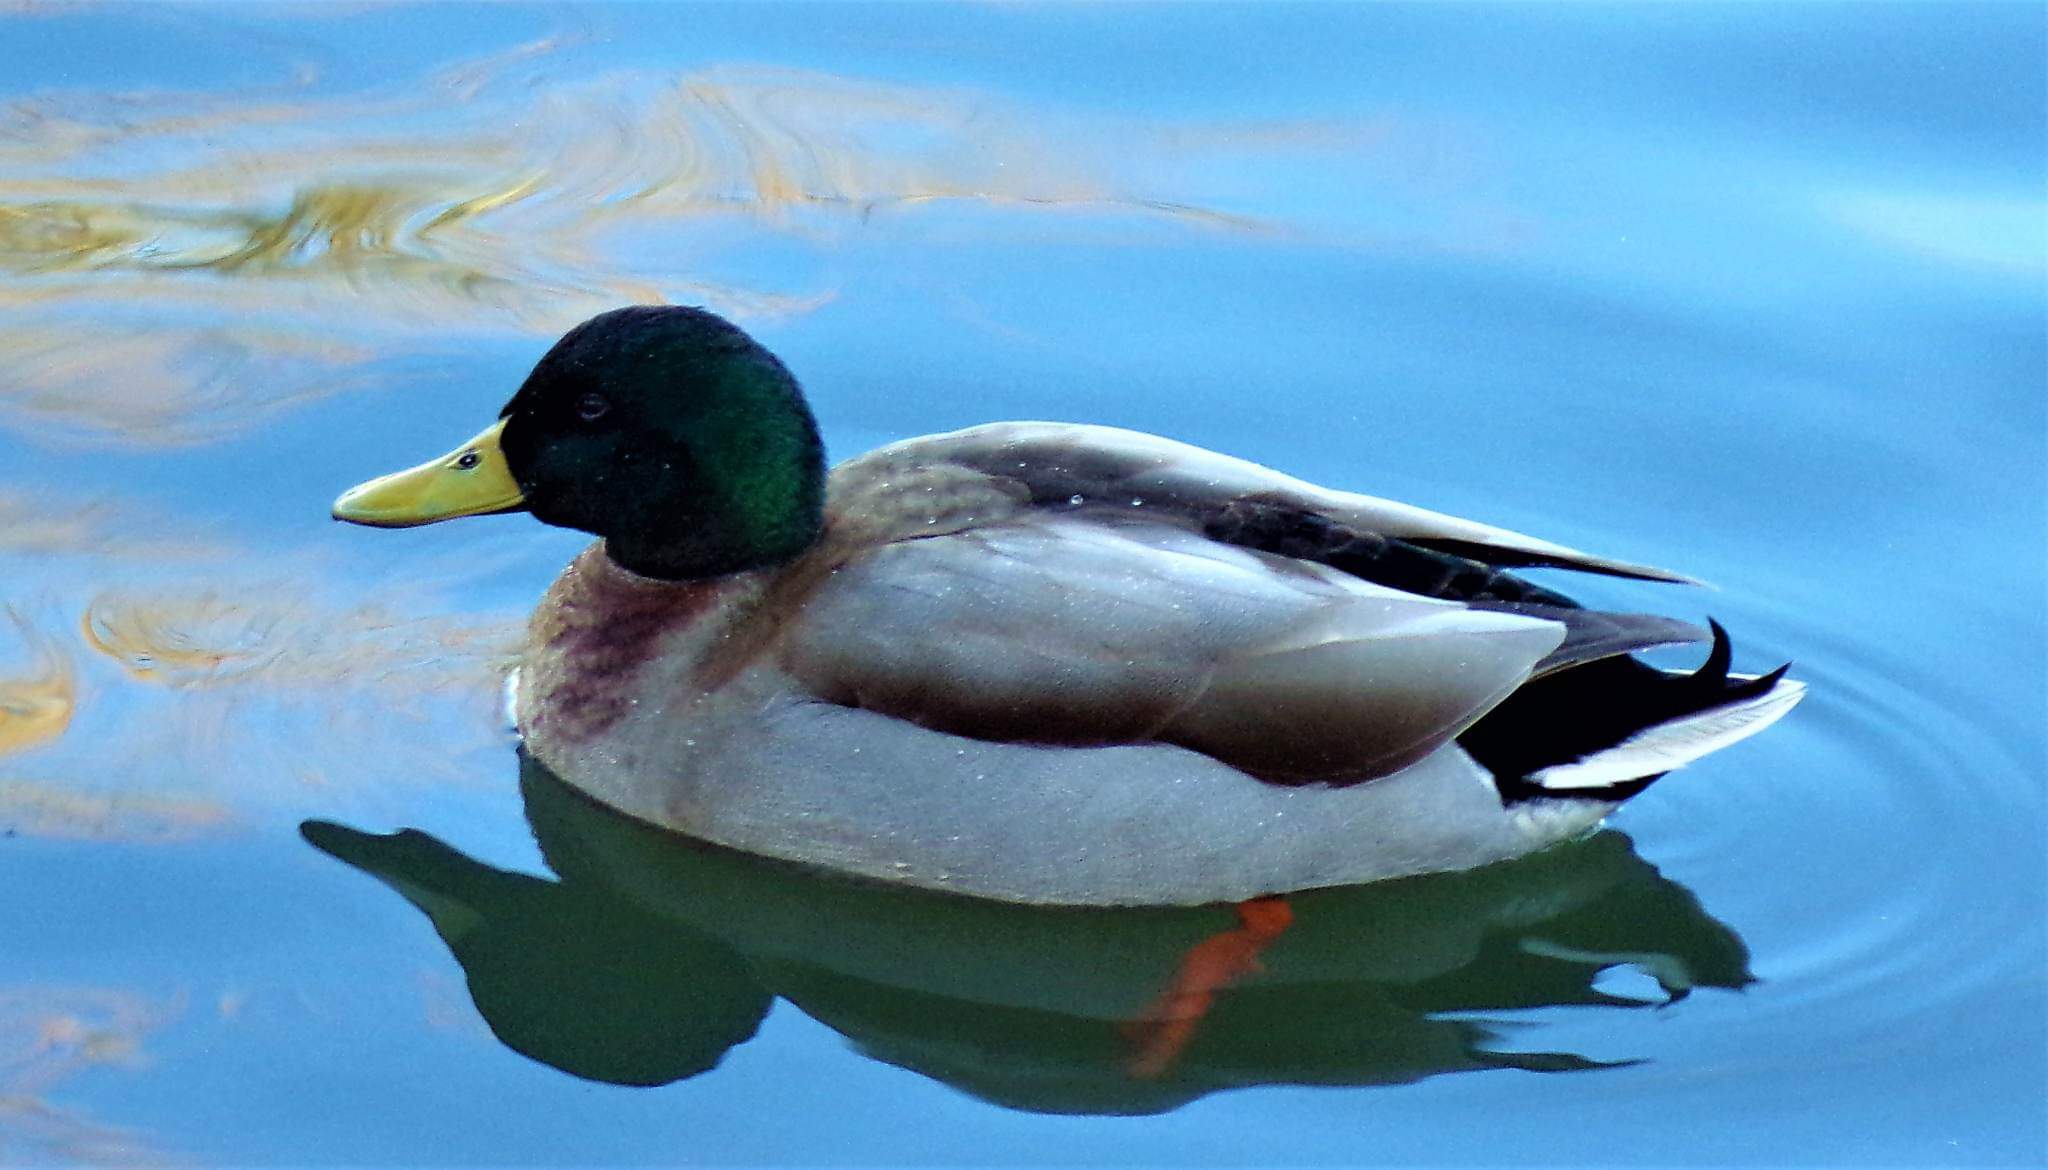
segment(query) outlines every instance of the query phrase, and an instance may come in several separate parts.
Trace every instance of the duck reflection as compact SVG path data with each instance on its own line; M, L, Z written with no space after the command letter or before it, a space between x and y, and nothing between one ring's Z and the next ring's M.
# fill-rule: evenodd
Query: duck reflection
M382 881L428 915L464 971L477 1008L507 1046L580 1078L650 1086L702 1074L751 1035L777 996L846 1036L864 1053L1009 1107L1043 1112L1160 1113L1218 1089L1261 1084L1392 1085L1444 1073L1494 1068L1563 1071L1602 1067L1573 1053L1498 1050L1502 1027L1468 1015L1565 1004L1644 1009L1677 1001L1697 986L1740 988L1751 981L1743 941L1611 830L1509 863L1223 908L1124 910L1027 908L858 883L694 843L620 816L575 793L535 761L521 757L525 809L555 881L494 869L415 829L382 836L314 820L301 829L313 846ZM1632 965L1662 987L1662 998L1631 999L1597 987L1604 970Z

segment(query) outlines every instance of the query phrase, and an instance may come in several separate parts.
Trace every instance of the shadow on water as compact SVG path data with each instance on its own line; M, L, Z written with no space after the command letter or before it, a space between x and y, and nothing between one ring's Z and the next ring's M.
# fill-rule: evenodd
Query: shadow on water
M575 793L535 761L521 757L521 787L527 815L556 881L496 869L414 829L381 836L315 820L301 828L313 846L382 881L428 915L464 971L478 1010L507 1047L581 1078L653 1086L704 1074L753 1033L777 996L844 1035L862 1052L1005 1106L1042 1113L1163 1113L1213 1091L1244 1086L1402 1084L1445 1073L1501 1068L1564 1072L1605 1066L1582 1055L1498 1049L1508 1025L1473 1015L1569 1004L1639 1009L1674 1003L1699 986L1739 989L1752 981L1743 940L1638 856L1626 835L1611 830L1528 858L1475 870L1293 896L1293 923L1248 950L1230 978L1204 992L1165 996L1197 955L1245 936L1229 908L1074 910L1021 907L851 882L689 841L624 818ZM1663 999L1633 999L1600 988L1602 973L1625 964L1656 980Z

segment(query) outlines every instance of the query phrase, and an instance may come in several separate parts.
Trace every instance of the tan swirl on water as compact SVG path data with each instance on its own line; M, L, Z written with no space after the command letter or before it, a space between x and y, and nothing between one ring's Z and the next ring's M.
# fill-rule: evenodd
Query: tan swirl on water
M334 610L295 596L288 586L231 595L210 591L196 593L102 594L88 605L81 624L87 644L116 663L134 680L180 688L208 688L255 684L268 688L326 688L371 685L417 691L485 686L513 663L521 634L517 622L473 616L407 616L376 605Z
M0 778L0 830L12 835L44 839L155 844L180 842L208 836L228 826L234 818L221 802L199 797L116 791L89 791L52 783Z
M238 325L188 327L134 323L45 321L0 328L0 365L9 375L0 386L0 420L50 439L91 442L115 434L161 446L187 445L230 437L247 431L292 404L367 382L355 368L371 351L333 338Z
M51 1100L69 1081L96 1068L138 1068L146 1064L144 1037L179 1014L179 1005L154 1002L132 992L107 988L0 987L0 1164L157 1165L170 1160L138 1134L101 1123Z
M0 607L34 657L34 665L27 675L0 675L0 758L56 741L70 725L77 699L77 680L71 663L51 640L39 633L20 614L10 608Z
M18 688L30 718L0 724L10 743L43 749L33 757L33 774L0 766L0 834L58 840L170 845L215 836L247 824L249 811L296 798L307 787L445 783L475 774L473 752L503 750L493 716L502 675L517 653L520 623L484 615L407 616L396 609L330 604L301 584L293 588L158 585L131 593L101 593L71 628L92 653L83 666L93 681L91 701L75 707L55 680L31 679ZM418 733L399 741L391 735L394 724L410 724ZM381 745L373 758L361 753L366 741Z
M448 333L555 332L601 308L625 302L691 301L743 316L802 312L830 298L830 289L743 290L696 272L690 222L717 215L748 217L756 230L853 231L877 209L959 200L1000 208L1116 207L1216 225L1242 222L1132 189L1109 151L1084 147L1084 138L972 94L790 70L721 68L680 77L625 72L545 85L516 85L518 69L559 46L546 41L394 91L326 99L280 92L246 100L206 94L54 94L0 109L0 385L0 422L89 441L189 443L235 434L282 405L362 384L350 372L372 355L446 342Z
M499 778L505 744L497 714L502 677L520 645L521 623L485 615L419 615L399 596L376 606L332 603L300 583L294 588L165 588L95 597L78 625L96 660L117 670L102 709L85 712L106 739L77 732L40 764L89 787L97 775L139 778L152 792L194 796L235 810L236 816L197 827L208 832L234 828L249 812L302 801L310 787L323 790L323 808L341 799L375 801L392 788L464 786Z
M0 765L0 829L42 837L149 842L183 841L236 828L250 809L302 795L307 785L355 789L461 780L478 775L476 751L495 757L503 746L497 712L501 678L521 646L523 620L510 614L452 613L441 594L490 569L469 559L415 564L401 581L327 589L333 568L311 550L270 550L259 556L141 509L61 495L0 490L0 563L36 566L46 596L0 613ZM386 745L374 759L361 754L366 740ZM87 591L78 602L58 600L71 588ZM398 747L394 724L414 729Z
M221 560L231 555L232 549L212 534L203 534L174 518L154 514L102 498L65 497L46 490L27 490L0 484L0 553L42 557L69 557L140 562L155 568L203 559Z

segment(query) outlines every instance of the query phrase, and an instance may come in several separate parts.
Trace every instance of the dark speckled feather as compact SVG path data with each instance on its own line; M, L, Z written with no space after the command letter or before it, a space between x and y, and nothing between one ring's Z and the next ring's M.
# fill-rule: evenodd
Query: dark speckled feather
M1490 566L1555 567L1648 580L1689 583L1690 578L1659 568L1601 557L1518 533L1380 498L1322 488L1247 461L1150 435L1103 426L1011 421L906 441L865 458L900 458L912 452L923 461L941 461L1016 480L1035 507L1099 512L1150 509L1148 514L1219 539L1258 548L1285 539L1313 560L1353 554L1363 566L1388 555L1375 542L1388 539L1405 542L1410 550L1447 552L1463 566L1438 561L1437 571L1494 573ZM1526 582L1500 582L1501 600L1559 601L1558 595L1535 596ZM1410 566L1389 565L1384 571L1414 572Z

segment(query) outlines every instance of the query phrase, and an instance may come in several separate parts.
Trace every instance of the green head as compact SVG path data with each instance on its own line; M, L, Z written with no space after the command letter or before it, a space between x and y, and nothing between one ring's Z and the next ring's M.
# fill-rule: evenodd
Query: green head
M815 541L821 526L826 464L816 425L795 380L778 359L733 325L706 310L646 305L607 312L571 330L544 356L503 411L502 451L530 511L543 522L603 535L611 557L636 573L670 579L716 576L792 559Z
M570 331L543 357L501 413L500 423L441 460L356 488L335 505L338 518L391 526L522 507L544 522L599 534L615 562L645 576L674 580L707 578L787 561L807 549L821 532L826 463L814 421L795 380L776 358L732 324L701 308L640 306L603 313Z

